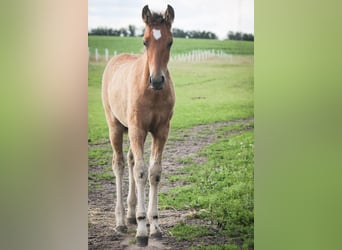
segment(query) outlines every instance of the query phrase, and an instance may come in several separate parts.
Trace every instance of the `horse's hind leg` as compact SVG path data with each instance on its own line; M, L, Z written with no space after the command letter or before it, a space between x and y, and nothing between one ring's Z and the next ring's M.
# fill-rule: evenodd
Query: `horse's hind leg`
M123 183L124 159L122 147L123 139L123 134L125 129L121 123L115 118L111 118L107 120L109 127L110 140L113 151L113 155L112 166L116 179L116 198L117 198L115 210L116 226L115 230L119 232L127 232L127 227L124 220L125 214L125 210L123 200L123 194L122 189Z

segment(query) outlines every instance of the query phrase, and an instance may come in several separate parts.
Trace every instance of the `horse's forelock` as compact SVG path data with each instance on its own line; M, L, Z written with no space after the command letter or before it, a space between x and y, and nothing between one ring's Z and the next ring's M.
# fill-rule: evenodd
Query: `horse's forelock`
M157 25L162 24L166 22L165 17L160 13L152 13L151 19L149 21L149 25Z

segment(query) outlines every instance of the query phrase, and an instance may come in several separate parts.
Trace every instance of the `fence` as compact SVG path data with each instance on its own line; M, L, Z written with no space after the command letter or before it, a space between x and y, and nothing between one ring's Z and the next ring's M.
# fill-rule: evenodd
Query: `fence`
M227 54L225 53L221 50L193 50L193 51L181 54L178 54L171 57L171 60L174 61L196 62L204 61L209 59L212 58L229 58L232 62L232 57L234 57L230 54Z
M233 59L233 55L224 53L222 50L192 50L192 51L185 53L173 55L171 57L171 61L195 62L198 62L207 60L211 58L228 58L232 63ZM97 61L95 62L103 61L107 61L111 58L109 57L115 56L118 54L116 50L110 53L108 49L104 49L103 53L101 56L97 48L94 49L94 53L93 55L89 48L88 49L88 61Z
M88 47L88 61L92 61L95 60L96 62L106 60L104 61L108 61L109 60L111 56L115 56L117 55L117 51L113 51L115 52L110 56L109 54L109 50L107 48L104 50L104 54L102 55L99 54L98 48L95 48L94 50L94 54L92 54L90 49Z

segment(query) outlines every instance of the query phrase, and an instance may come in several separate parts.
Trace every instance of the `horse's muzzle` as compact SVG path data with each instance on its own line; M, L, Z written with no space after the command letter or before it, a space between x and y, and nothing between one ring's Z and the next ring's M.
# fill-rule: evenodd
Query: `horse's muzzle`
M156 77L150 76L149 81L151 88L155 90L162 90L165 84L165 77L162 75L158 76L154 76Z

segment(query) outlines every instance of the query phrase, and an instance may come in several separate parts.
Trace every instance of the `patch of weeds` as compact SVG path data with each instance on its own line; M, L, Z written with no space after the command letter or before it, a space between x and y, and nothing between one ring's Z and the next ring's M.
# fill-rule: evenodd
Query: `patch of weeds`
M100 184L88 184L88 192L91 191L97 190L102 188L102 185Z
M135 245L137 241L136 242L136 238L133 238L129 240L129 244L131 245Z
M192 207L190 206L193 201L194 197L192 196L194 187L190 185L187 185L187 186L171 188L168 192L169 193L159 193L159 202L160 206L166 207L183 208L188 208Z
M193 164L195 163L192 157L188 156L186 157L185 157L177 159L177 161L179 164L188 165Z
M88 150L88 161L89 159L88 165L91 166L106 165L110 164L110 162L112 158L112 151L110 145L108 148L108 146L106 147L100 147L92 148Z
M235 124L228 126L226 126L218 128L216 132L217 132L218 138L223 138L228 136L226 135L230 133L229 132L235 131L239 131L243 132L245 130L252 128L254 128L254 122L252 121L249 122L244 124Z
M112 166L109 166L105 168L104 167L104 171L108 172L112 172L113 170L112 171ZM113 176L114 176L114 175L113 174Z
M201 236L210 234L210 232L206 227L202 226L194 225L189 225L184 223L180 223L176 225L170 230L170 234L176 238L176 240L180 241L185 240L192 240L196 238Z
M180 135L180 134L182 131L183 130L178 130L176 131L175 131L169 135L168 140L168 142L181 141L185 141L186 138L185 137Z
M96 173L92 172L88 174L88 179L93 180L105 180L114 181L115 177L114 174L110 173Z
M183 168L178 169L176 173L168 174L166 174L168 180L173 181L177 181L188 180L188 176L192 169L193 165L188 166L188 165L186 166L181 167Z
M194 247L190 247L189 250L240 250L240 247L234 244L225 244L223 245L218 245L206 246Z
M168 178L168 180L171 182L184 181L188 178L184 175L181 174L177 175L170 175Z
M109 159L98 159L97 161L91 160L90 159L88 165L91 167L93 167L101 165L108 165L109 163Z

